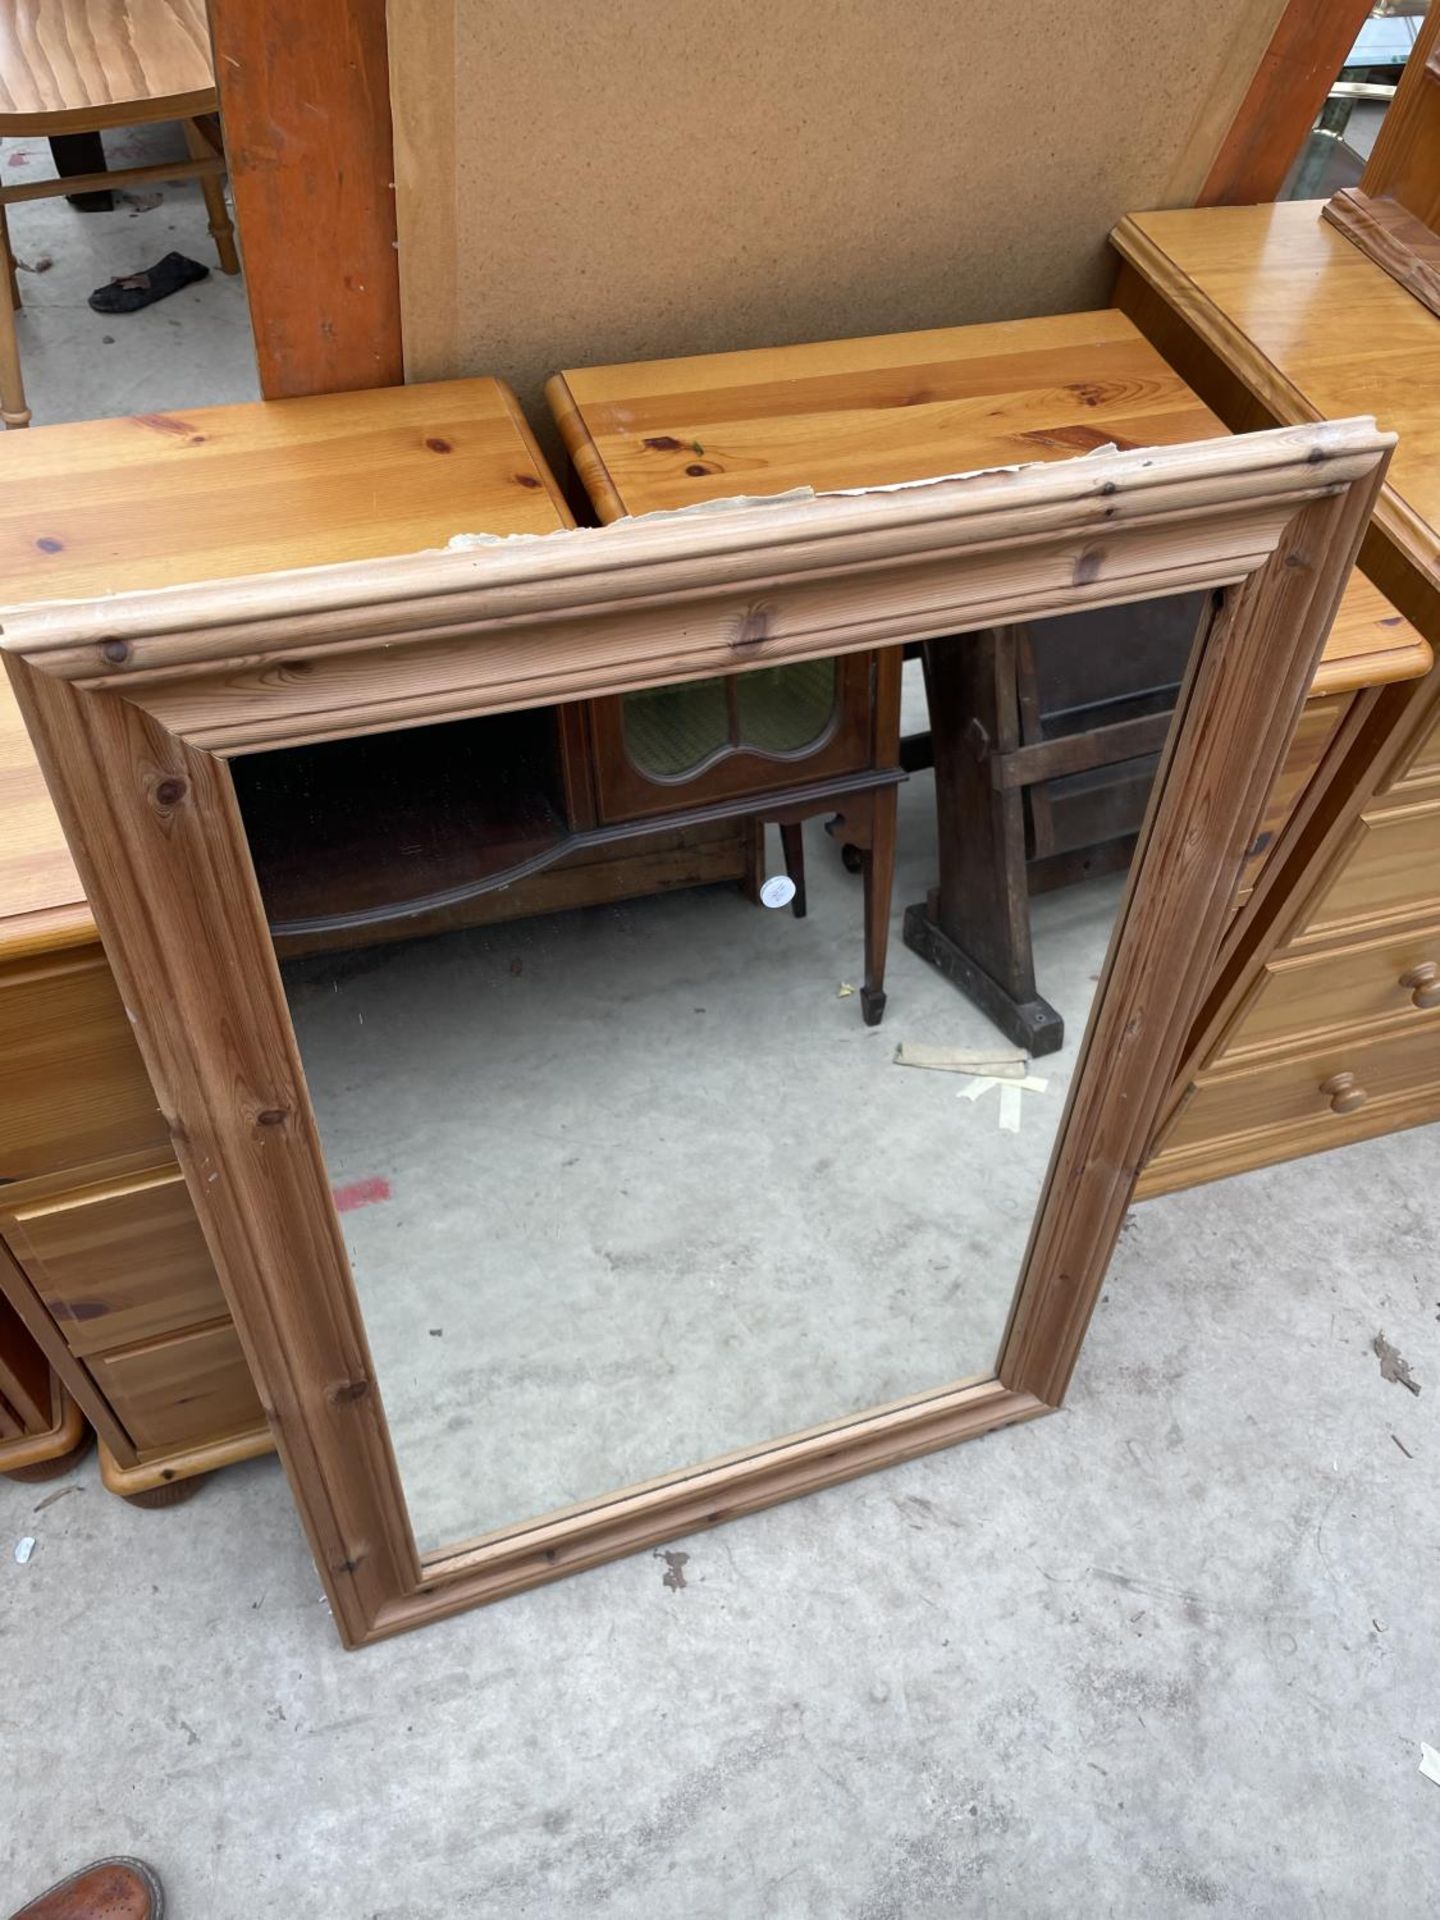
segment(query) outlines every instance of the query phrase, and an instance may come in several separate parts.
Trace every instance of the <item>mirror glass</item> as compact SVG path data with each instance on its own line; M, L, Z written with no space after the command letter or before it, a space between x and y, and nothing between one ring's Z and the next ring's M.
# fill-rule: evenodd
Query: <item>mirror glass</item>
M1195 596L931 642L930 646L799 664L556 708L444 723L243 757L232 764L417 1538L428 1552L992 1371L1165 732L1207 599ZM1027 1047L1002 1029L993 996L1034 946ZM882 1018L878 948L888 927Z

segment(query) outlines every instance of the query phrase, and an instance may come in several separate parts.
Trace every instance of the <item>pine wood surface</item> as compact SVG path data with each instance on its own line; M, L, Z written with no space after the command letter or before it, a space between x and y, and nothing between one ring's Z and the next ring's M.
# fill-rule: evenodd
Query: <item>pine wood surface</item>
M216 92L204 0L5 0L0 7L0 135L85 130L188 117L215 110Z
M1205 439L1228 431L1124 314L1106 311L683 359L568 370L552 379L546 393L567 448L601 521L738 495L885 485L1002 465L1064 459L1108 444L1135 447ZM1417 676L1430 666L1430 649L1363 576L1356 576L1332 631L1312 690L1321 695Z
M1344 417L1362 403L1400 437L1362 560L1374 581L1433 645L1440 637L1440 321L1321 217L1317 201L1257 207L1207 208L1131 215L1115 230L1114 245L1168 309L1169 326L1152 334L1166 353L1186 336L1208 348L1278 422Z

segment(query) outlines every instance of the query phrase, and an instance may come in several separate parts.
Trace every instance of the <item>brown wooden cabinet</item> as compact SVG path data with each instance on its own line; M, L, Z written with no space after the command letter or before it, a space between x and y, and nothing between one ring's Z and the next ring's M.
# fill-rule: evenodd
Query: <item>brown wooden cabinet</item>
M0 1133L6 1184L0 1188L0 1291L41 1349L54 1376L98 1431L103 1473L112 1491L143 1498L195 1473L270 1448L269 1432L151 1086L102 950L92 942L51 952L22 951L0 964L0 1014L7 1082ZM235 1360L221 1393L193 1402L190 1415L160 1411L178 1376L172 1358L159 1365L150 1355L157 1334L192 1336L195 1328L230 1344ZM28 748L6 688L0 688L0 750L11 782ZM43 918L29 913L0 922L0 947L32 946L43 934ZM65 902L57 898L53 930L63 936ZM68 890L57 845L54 869L61 895Z

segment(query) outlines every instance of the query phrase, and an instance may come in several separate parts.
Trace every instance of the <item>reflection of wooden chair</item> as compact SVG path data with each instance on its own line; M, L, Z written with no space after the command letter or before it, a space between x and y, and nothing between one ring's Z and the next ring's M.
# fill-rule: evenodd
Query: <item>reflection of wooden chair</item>
M22 304L6 225L6 207L23 201L175 178L199 177L222 272L237 273L239 264L221 180L224 164L216 116L218 105L204 0L131 0L114 11L115 39L102 37L112 15L74 0L32 0L22 8L7 0L0 7L0 136L78 134L113 127L177 120L183 122L190 159L13 185L0 181L0 246L10 297L0 286L0 418L8 428L28 425L14 311Z
M906 909L905 941L962 989L1012 1040L1039 1056L1063 1045L1063 1018L1036 988L1028 896L1128 866L1201 612L1201 598L1185 597L1003 628L929 645L924 652L932 738L906 752L906 766L934 757L941 879L927 902ZM1104 644L1083 645L1086 624Z

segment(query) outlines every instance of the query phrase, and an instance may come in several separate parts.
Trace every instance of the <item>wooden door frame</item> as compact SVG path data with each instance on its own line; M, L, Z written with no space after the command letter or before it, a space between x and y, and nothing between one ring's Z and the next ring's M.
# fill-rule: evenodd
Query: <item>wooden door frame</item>
M1246 850L1287 747L1379 488L1393 439L1359 420L1081 459L882 491L667 516L459 552L409 556L4 612L4 654L266 1407L342 1638L352 1646L1059 1406L1072 1373L1153 1125L1219 948ZM245 752L628 690L1200 588L1216 589L1214 610L1187 677L1065 1111L995 1371L421 1557L412 1532L299 1055L227 764Z

